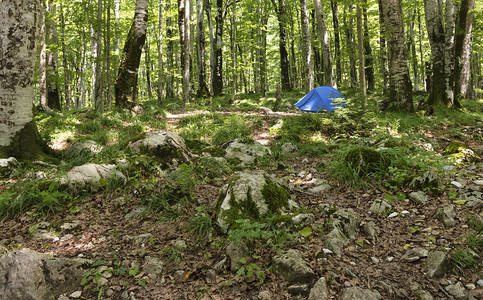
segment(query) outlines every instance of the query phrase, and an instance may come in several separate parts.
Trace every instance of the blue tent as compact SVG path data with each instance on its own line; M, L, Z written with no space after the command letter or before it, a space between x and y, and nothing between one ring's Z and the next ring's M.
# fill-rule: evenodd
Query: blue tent
M323 110L332 111L339 109L345 106L345 102L346 100L342 94L337 90L331 87L327 86L322 86L313 89L294 105L300 108L301 111L319 112Z

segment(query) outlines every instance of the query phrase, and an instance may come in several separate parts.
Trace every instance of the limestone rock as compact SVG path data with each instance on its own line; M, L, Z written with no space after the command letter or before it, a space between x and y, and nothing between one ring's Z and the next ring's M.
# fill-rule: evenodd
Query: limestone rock
M85 164L87 165L77 166L71 169L60 181L62 185L66 185L73 190L80 189L89 189L94 191L98 189L102 184L102 180L115 180L126 181L126 177L122 173L117 170L115 165L95 164Z
M309 267L303 259L301 254L298 250L290 249L285 254L273 257L273 263L274 269L282 275L286 281L291 282L305 283L309 283L315 278L315 274L313 270Z
M402 261L407 262L412 262L416 261L420 259L428 256L428 250L421 248L412 248L414 249L409 249L401 258Z
M83 275L91 266L90 262L86 260L80 259L56 258L49 255L40 253L27 249L23 249L18 251L13 251L3 255L0 258L0 294L2 299L17 300L36 300L40 299L51 300L55 299L60 295L78 288Z
M331 228L339 227L345 235L350 238L354 237L360 224L360 219L359 215L350 208L346 208L338 210L332 214L330 218L332 222Z
M17 160L13 157L9 157L11 158L4 159L0 159L0 178L8 176L12 173L13 169L17 166Z
M153 257L149 256L145 256L145 263L143 269L144 273L148 274L151 278L156 279L157 279L159 275L161 275L163 271L164 264L160 259Z
M102 151L103 147L99 145L94 141L90 140L86 140L88 141L74 143L71 147L66 150L67 155L75 155L79 154L83 152L89 153L93 155L100 153Z
M441 251L434 251L429 254L426 264L427 271L430 278L440 278L444 276L449 267L449 262L447 258L445 253Z
M454 205L448 205L450 206L443 207L438 209L435 216L439 220L447 227L453 227L455 224L455 219L456 215Z
M290 153L294 152L298 150L297 146L289 142L285 142L280 148L280 151L283 153Z
M173 133L166 131L155 131L146 133L144 137L136 141L129 143L129 148L133 151L139 153L145 153L153 156L163 161L166 165L171 164L172 160L185 163L190 162L193 156L191 152L188 150L184 141L181 137Z
M218 199L217 208L217 221L225 231L239 219L247 219L256 220L269 212L272 214L280 214L293 208L298 207L288 189L284 186L276 182L276 179L270 177L265 173L258 170L253 172L237 172L229 183L223 187Z
M239 261L244 258L248 260L249 256L249 250L247 246L243 241L240 241L236 243L233 242L228 245L226 249L227 255L230 259L231 263L231 272L236 272L243 264Z
M375 240L376 229L375 228L375 223L372 221L369 222L364 224L363 227L364 232L367 237L371 240Z
M359 287L351 287L347 288L343 291L340 299L343 300L362 300L360 299L369 300L377 300L382 299L382 297L378 291L374 291L367 289L363 289Z
M226 149L226 153L225 158L230 159L236 158L240 160L243 165L249 164L254 162L256 157L262 157L267 155L271 155L271 152L269 148L255 141L252 143L242 143L239 139L235 139L235 140L229 143Z
M319 185L309 189L308 191L312 193L318 193L330 191L331 187L329 184L322 184L320 185Z
M442 181L441 180L438 176L438 175L431 171L426 171L422 176L414 178L411 183L410 185L410 189L415 190L423 190L427 188L432 189L440 189L443 185Z
M321 277L314 285L310 291L309 295L308 300L320 300L329 299L329 293L326 280L325 277Z
M433 300L433 298L431 294L427 291L422 288L420 284L416 282L412 282L410 285L410 288L413 293L421 300Z
M391 212L392 206L387 202L381 199L376 199L371 206L370 211L373 213L377 215L387 216Z
M466 291L462 283L461 282L457 282L457 283L453 285L449 285L445 287L445 289L447 292L458 300L461 300L466 298Z
M327 234L323 237L325 247L329 249L338 256L341 256L343 247L349 242L349 239L345 236L340 228L334 228Z
M411 192L408 197L411 202L417 204L423 204L427 203L428 199L428 197L425 192L419 191L414 191L416 192Z

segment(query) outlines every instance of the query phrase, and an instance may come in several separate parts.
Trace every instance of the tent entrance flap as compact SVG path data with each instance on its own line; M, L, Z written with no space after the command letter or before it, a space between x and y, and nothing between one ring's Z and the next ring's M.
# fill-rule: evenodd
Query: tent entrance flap
M346 100L343 95L339 91L334 88L327 86L322 86L313 89L301 99L301 100L294 104L296 106L302 111L319 112L324 110L329 111L333 111L345 107L345 102Z

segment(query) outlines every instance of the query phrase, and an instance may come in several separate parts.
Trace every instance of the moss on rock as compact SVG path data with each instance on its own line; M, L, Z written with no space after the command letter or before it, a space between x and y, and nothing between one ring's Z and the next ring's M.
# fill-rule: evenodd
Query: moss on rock
M289 208L289 200L291 197L289 192L282 186L277 184L272 181L267 177L265 177L266 184L263 187L261 192L267 204L269 210L274 212L284 208Z
M50 152L48 147L42 139L37 128L35 121L32 120L24 126L24 128L18 132L16 134L13 138L10 145L7 149L8 155L15 157L20 160L45 160L50 159L50 156L46 153Z
M453 158L458 159L464 160L472 162L481 160L480 159L480 158L473 149L466 145L462 143L458 142L450 142L444 147L443 152L444 155L452 156Z

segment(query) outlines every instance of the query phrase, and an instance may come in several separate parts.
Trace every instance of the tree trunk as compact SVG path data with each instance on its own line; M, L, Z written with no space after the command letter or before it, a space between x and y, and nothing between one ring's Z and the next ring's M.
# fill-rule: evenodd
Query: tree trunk
M163 49L163 41L164 43L163 36L163 0L160 0L159 3L158 26L158 75L157 92L158 102L160 103L164 100L165 96L164 82L164 78Z
M455 12L457 4L454 2L457 0L445 0L445 39L444 58L445 86L444 86L446 97L448 104L452 105L454 101L453 87L454 57L455 29L456 23L455 16Z
M364 25L364 50L365 68L365 72L367 84L367 89L371 91L375 90L375 80L374 75L373 58L368 26L368 19L367 10L364 5L363 11ZM365 0L364 3L367 4L367 0Z
M190 29L189 25L190 7L189 0L178 0L179 10L179 14L178 18L179 22L180 43L181 49L181 65L182 87L182 97L184 104L189 103L190 93Z
M0 78L2 78L2 91L0 95L0 153L1 157L10 156L15 156L20 159L36 160L43 157L42 144L36 125L33 119L32 106L32 101L34 97L33 82L36 55L37 27L41 11L40 1L25 1L3 0L0 4L0 37L1 35L0 51L2 63L0 63Z
M46 15L48 14L46 6L45 8L42 0L41 2L40 17L39 45L40 43L39 64L39 104L47 107L47 49L46 38L47 34L46 29L47 26L46 21Z
M291 91L292 87L290 82L289 71L290 66L289 61L287 48L286 25L286 7L284 1L286 0L278 0L278 7L274 0L272 0L276 11L279 25L279 40L280 62L281 75L282 91Z
M431 47L432 67L432 88L430 96L428 100L428 105L432 106L441 104L448 105L448 99L446 95L445 87L446 83L445 78L445 58L444 54L445 44L445 39L442 15L442 9L440 5L442 3L438 0L424 0L424 6L426 21L426 26L428 31L428 35Z
M385 39L386 30L384 26L385 22L384 17L382 0L378 0L379 8L380 30L380 37L379 41L380 45L380 61L379 59L380 66L380 70L383 77L383 93L386 97L388 95L389 87L389 72L387 62L386 37Z
M45 21L46 23L46 31L45 29L46 36L45 40L47 45L55 45L51 49L47 50L46 54L47 64L46 84L47 88L47 106L53 109L61 110L60 98L58 86L57 81L58 67L57 69L58 61L58 55L57 48L58 38L55 18L56 12L56 4L53 4L52 1L47 1L47 12L49 16Z
M150 53L149 41L148 37L146 37L146 41L144 45L145 63L146 85L147 86L148 98L151 99L152 97L152 92L151 75L152 67Z
M237 51L236 52L237 47L236 38L237 31L236 12L236 1L233 2L232 21L232 36L231 34L232 43L231 48L232 46L232 88L231 103L233 103L234 102L237 90L237 62L236 64L237 59L236 55Z
M330 86L334 87L335 83L332 69L333 69L332 57L331 54L329 36L327 32L326 27L322 6L320 0L314 0L314 5L316 16L318 33L321 44L322 54L322 61L324 77L323 85Z
M414 75L414 88L415 90L419 90L419 82L420 84L419 76L418 63L418 59L416 51L415 34L414 30L415 22L415 14L413 11L409 11L409 14L410 24L408 25L409 29L409 39L411 54L411 62Z
M212 75L213 89L213 95L218 96L222 94L223 90L223 62L222 49L223 31L223 27L225 12L225 8L223 4L223 0L216 0L217 6L217 11L215 19L216 23L215 44L214 54L215 58L215 67Z
M173 35L172 19L169 14L166 19L166 34L168 42L167 47L167 65L168 73L166 83L166 97L170 98L174 98L174 71L175 73L174 66L174 43L173 39L174 33ZM167 0L166 5L167 10L171 8L170 0Z
M209 30L210 50L210 66L211 80L211 84L208 86L211 86L211 92L212 94L214 90L213 81L215 70L216 63L215 58L215 46L214 29L212 16L211 11L211 5L209 0L203 0L203 10L206 12Z
M102 56L102 35L101 31L102 27L102 0L98 0L97 15L97 19L94 26L94 36L92 50L93 48L93 65L94 63L93 71L94 69L93 78L93 85L92 100L95 106L96 111L100 112L104 112L104 100L102 92L102 80L101 76Z
M209 90L207 86L206 79L206 70L205 53L206 43L205 38L204 11L202 6L204 1L200 0L197 0L196 4L197 16L197 47L198 69L198 86L197 97L204 97L210 95Z
M107 14L106 19L106 29L105 48L106 72L107 94L107 111L111 110L112 104L112 91L111 68L111 19L111 1L109 0L107 1L106 10Z
M65 110L69 110L70 108L71 100L69 94L69 80L68 71L69 69L67 63L67 57L68 55L66 51L65 40L65 22L63 8L61 2L60 9L60 19L61 23L62 39L62 49L63 65L64 71L63 69L64 77L64 90L65 106Z
M353 10L353 6L351 3L349 6L349 21L347 24L347 11L344 15L344 24L346 28L346 35L347 43L349 50L350 73L350 84L351 88L357 88L357 84L356 51L353 28L353 20L352 16Z
M402 9L399 0L382 0L385 28L386 32L391 33L387 35L389 71L389 98L391 102L388 108L391 110L400 110L413 113L414 109L412 99L412 86L409 74L406 45L402 14Z
M314 75L312 59L312 54L311 39L309 19L308 13L307 0L300 0L301 16L301 25L303 50L305 73L305 79L304 88L307 93L313 89L314 85Z
M470 69L471 47L471 35L474 16L475 0L462 0L459 13L459 18L458 27L455 44L455 81L454 90L455 98L454 107L461 107L460 99L465 97L469 99L470 83Z
M135 104L137 100L137 79L142 49L146 38L146 34L148 15L148 0L136 0L135 13L134 19L126 40L123 51L123 59L121 64L119 70L115 85L116 106L122 108L127 108L131 109Z
M340 45L339 23L338 18L338 8L337 1L331 1L331 5L333 21L334 33L334 46L335 50L336 72L336 86L341 86L342 82L342 72L341 59L340 52L341 54Z
M362 21L362 10L359 4L357 6L357 35L358 45L359 67L359 71L360 85L362 97L362 106L364 109L367 105L367 99L366 82L365 69L364 48L363 31L362 26L363 28Z

